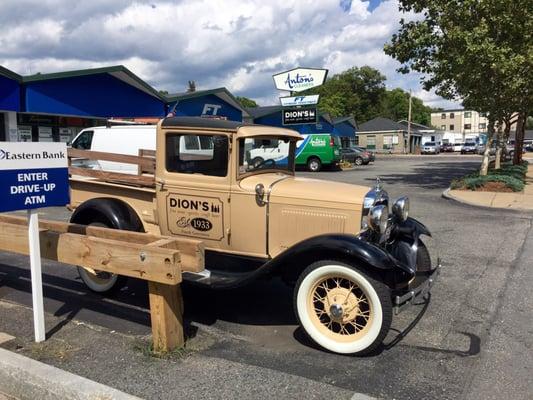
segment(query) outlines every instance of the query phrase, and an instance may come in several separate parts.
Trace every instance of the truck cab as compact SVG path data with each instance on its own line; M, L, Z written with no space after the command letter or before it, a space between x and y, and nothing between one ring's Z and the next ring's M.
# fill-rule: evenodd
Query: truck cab
M364 354L377 348L388 332L394 311L398 312L419 296L426 296L437 275L439 264L432 262L428 249L419 237L431 234L425 226L409 216L409 200L404 196L391 204L388 194L378 182L374 188L300 177L295 174L296 145L303 137L293 130L226 121L187 117L171 117L160 121L157 128L155 183L153 188L137 188L125 184L72 179L71 188L74 212L70 221L85 224L97 223L114 228L143 231L202 240L205 246L205 270L199 273L183 272L183 278L193 284L228 290L261 277L278 276L294 288L295 311L302 328L320 346L337 353ZM82 269L79 276L94 290L106 291L116 286L118 276L97 276L101 290L88 272ZM258 161L258 154L266 155Z

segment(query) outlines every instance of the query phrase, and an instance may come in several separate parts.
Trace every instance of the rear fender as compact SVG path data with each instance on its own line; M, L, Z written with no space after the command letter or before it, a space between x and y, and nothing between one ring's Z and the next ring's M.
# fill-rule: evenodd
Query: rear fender
M88 225L95 222L100 222L108 224L115 229L143 232L144 230L141 220L131 206L121 200L110 198L94 198L84 202L78 206L71 217L70 222L79 224Z

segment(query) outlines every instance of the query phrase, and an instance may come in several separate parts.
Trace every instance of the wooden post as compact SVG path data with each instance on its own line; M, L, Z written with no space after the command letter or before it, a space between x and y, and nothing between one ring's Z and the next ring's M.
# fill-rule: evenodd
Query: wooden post
M173 285L158 283L149 281L149 296L153 344L153 348L155 352L166 352L171 351L184 345L183 318L183 302L180 284Z

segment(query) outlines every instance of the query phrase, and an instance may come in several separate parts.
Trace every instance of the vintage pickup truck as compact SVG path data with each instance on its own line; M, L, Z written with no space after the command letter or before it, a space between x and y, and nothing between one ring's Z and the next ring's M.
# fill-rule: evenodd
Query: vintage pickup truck
M428 249L419 236L431 234L424 225L409 216L409 200L405 196L392 203L379 183L373 188L299 177L294 172L295 145L302 137L292 130L227 121L185 117L169 117L158 123L153 187L74 176L71 180L71 206L74 210L71 222L88 225L92 224L120 229L199 239L205 243L205 270L199 273L183 272L184 280L218 289L231 289L261 277L278 276L294 288L294 307L299 323L312 340L329 351L348 354L364 354L376 349L388 333L394 312L428 294L440 267L438 260L432 263ZM106 292L121 286L126 278L103 272L79 268L81 278L93 291ZM280 154L261 163L252 162L253 149L266 145L279 148Z

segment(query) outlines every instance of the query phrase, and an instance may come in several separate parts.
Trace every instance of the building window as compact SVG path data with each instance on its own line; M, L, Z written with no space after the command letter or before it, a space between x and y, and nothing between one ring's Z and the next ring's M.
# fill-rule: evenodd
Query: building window
M383 148L386 149L390 149L392 148L393 140L393 136L384 136L383 139Z
M453 119L454 117L454 113L450 113L450 118Z
M467 130L471 130L471 124L464 124L464 129Z
M450 125L450 131L453 131L454 129L454 125Z
M441 125L441 130L446 130L446 125Z
M479 129L482 130L486 130L486 123L479 123Z
M465 118L471 118L471 112L465 112L464 115Z
M487 112L481 112L480 115L480 117L486 118L487 116Z
M441 115L441 119L446 119L446 113L442 113Z
M374 149L376 148L376 144L375 136L373 135L371 136L367 136L367 146L365 146L369 149Z

